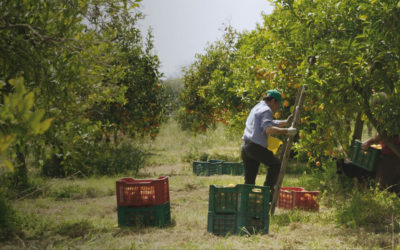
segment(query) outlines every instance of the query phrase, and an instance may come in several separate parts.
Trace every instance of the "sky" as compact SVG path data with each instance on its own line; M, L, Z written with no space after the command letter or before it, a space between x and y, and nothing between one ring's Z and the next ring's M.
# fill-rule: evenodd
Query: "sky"
M165 78L182 76L181 67L188 66L194 61L196 53L203 53L208 44L218 40L222 37L224 24L230 25L238 31L251 30L255 28L257 23L262 24L262 13L269 14L273 11L270 3L266 0L143 0L140 5L140 11L145 15L145 19L140 21L139 27L145 35L151 25L154 40L155 52L158 56L161 62L160 71L164 73Z

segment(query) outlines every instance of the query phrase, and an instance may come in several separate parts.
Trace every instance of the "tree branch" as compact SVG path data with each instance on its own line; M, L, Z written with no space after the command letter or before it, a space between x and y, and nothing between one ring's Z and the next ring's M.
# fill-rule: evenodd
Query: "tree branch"
M5 24L4 26L0 26L0 29L8 29L12 28L21 27L29 29L35 36L39 37L39 39L43 41L44 39L42 35L30 25L28 24L11 24L7 22L3 19L4 24Z

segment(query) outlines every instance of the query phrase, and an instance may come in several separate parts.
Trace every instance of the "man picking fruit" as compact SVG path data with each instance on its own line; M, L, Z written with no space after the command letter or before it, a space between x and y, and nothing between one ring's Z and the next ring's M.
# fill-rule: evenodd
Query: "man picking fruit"
M250 184L254 185L259 168L260 162L269 167L264 186L270 186L271 190L271 198L273 195L273 188L277 181L281 166L281 162L271 151L267 149L268 145L268 136L282 134L290 136L294 136L297 132L297 128L281 128L288 124L291 117L290 115L287 120L274 120L272 115L282 107L282 97L280 92L276 90L268 90L261 101L253 107L246 121L246 126L242 138L243 142L241 148L241 156L244 164L245 184Z

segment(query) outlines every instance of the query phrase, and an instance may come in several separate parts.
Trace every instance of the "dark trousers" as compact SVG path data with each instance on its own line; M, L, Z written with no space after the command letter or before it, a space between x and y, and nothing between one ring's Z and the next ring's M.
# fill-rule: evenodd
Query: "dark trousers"
M250 184L254 185L258 172L260 163L262 163L267 166L268 166L268 170L264 186L269 186L272 194L280 171L281 161L277 158L274 155L270 150L261 146L250 141L243 141L241 149L241 155L243 162L244 166L245 184Z

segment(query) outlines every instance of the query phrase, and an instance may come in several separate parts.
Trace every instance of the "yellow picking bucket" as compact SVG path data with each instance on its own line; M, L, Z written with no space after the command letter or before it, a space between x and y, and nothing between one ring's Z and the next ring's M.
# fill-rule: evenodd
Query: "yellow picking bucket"
M276 154L276 153L279 148L281 144L282 144L284 143L280 140L274 137L270 136L268 136L268 149L274 153L272 154Z

